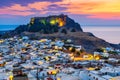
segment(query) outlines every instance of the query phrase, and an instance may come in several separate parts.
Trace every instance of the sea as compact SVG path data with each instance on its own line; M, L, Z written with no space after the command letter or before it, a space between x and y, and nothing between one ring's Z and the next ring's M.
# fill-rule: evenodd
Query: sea
M17 27L19 26L17 25L0 25L0 31L4 31L13 30Z
M82 26L83 31L88 32L90 32L94 34L95 36L105 40L106 41L111 43L118 44L120 43L120 26Z
M116 44L119 44L120 42L120 26L81 26L84 32L90 32L94 34L95 36L105 40L108 42ZM14 30L17 26L18 28L18 25L0 25L0 31Z

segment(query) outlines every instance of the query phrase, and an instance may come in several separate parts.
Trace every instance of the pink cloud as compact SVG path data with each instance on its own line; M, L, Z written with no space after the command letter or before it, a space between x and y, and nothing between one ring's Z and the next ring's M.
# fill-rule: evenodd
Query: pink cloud
M61 0L63 1L55 2L46 2L48 1L39 2L29 3L29 4L25 6L18 4L13 4L13 5L8 7L4 7L1 9L0 10L1 13L0 14L5 14L14 15L23 16L36 15L36 14L38 15L42 14L43 15L49 13L57 14L62 13L76 14L89 15L91 15L86 17L91 18L106 19L120 19L120 7L117 1L119 0L116 0L112 1L114 0L107 1L109 0L104 1L106 0L91 0L87 1L81 0ZM56 5L62 7L66 8L65 9L58 11L60 9L56 10L49 10L50 5Z
M34 14L35 13L31 11L27 11L31 9L25 6L21 6L20 4L15 4L9 7L4 7L1 9L0 10L1 13L0 14L4 14L13 15L26 16Z
M0 14L4 14L13 15L23 16L27 16L35 14L45 14L48 12L46 10L50 4L50 2L34 2L36 3L31 3L25 6L23 6L19 4L15 4L11 6L7 7L4 7L1 9L0 10L1 13ZM39 10L37 11L33 11L32 9Z
M47 9L47 7L52 3L48 2L37 2L33 3L28 4L28 6L26 7L32 8L38 10L42 10Z
M19 4L15 4L9 7L8 7L3 8L7 10L12 10L21 11L30 10L30 8L26 6L22 6Z
M36 13L28 11L26 12L14 11L9 11L9 14L8 11L5 11L1 13L0 14L5 14L12 15L25 16L32 15Z
M90 18L94 18L103 19L107 19L110 20L108 19L113 20L120 20L120 13L118 12L119 13L112 12L110 13L96 13L86 17Z
M12 15L16 15L25 16L36 14L33 12L28 11L26 12L19 12L15 11L17 12L10 12L14 14Z

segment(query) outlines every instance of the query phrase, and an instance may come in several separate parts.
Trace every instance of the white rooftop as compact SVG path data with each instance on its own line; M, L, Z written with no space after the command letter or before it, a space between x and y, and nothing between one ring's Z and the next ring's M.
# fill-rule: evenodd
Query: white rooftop
M102 77L108 80L114 77L111 76L109 75L106 75L102 76Z

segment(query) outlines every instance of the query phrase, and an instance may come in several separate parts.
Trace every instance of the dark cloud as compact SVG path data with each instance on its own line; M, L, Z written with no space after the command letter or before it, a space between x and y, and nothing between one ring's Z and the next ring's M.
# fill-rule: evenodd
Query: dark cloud
M50 2L54 2L63 1L61 0L0 0L0 7L9 6L14 5L12 4L17 4L26 5L30 3L37 2L44 2L45 1Z

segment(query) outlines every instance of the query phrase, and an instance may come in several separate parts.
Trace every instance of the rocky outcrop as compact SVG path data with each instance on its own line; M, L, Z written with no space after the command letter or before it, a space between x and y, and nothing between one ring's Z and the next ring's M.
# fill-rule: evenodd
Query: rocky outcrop
M82 32L83 31L80 25L77 23L72 19L67 16L67 15L62 14L60 15L56 15L45 17L35 17L31 18L30 23L29 23L26 25L21 25L14 30L15 33L20 33L25 31L32 32L40 32L45 34L49 34L57 32L63 28L67 30L75 29L73 30L77 31L81 31Z
M47 31L47 29L52 32L56 31L55 32L58 30L56 29L65 28L68 30L73 28L77 30L78 31L82 31L82 29L78 23L77 23L72 19L67 16L67 15L62 14L60 15L56 15L45 17L37 17L31 18L31 20L29 24L29 28L28 31L32 32L41 31L42 30ZM33 28L36 28L36 30L33 30Z

